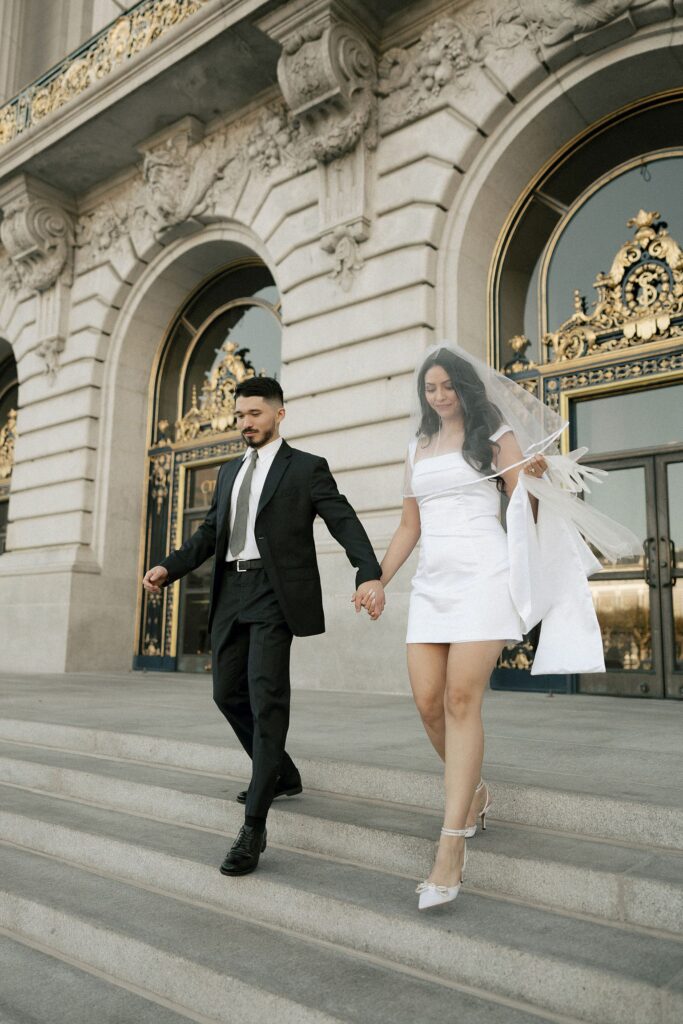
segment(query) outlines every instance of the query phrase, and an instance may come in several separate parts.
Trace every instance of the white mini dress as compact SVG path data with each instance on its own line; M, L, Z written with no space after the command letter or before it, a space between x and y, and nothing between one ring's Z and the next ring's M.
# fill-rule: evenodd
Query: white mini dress
M500 494L493 479L486 479L457 452L421 459L417 458L415 441L410 447L411 489L418 503L421 523L420 555L417 571L412 581L406 643L451 643L494 640L513 642L522 639L522 621L511 596L508 540L500 520ZM503 426L490 440L495 440L511 428Z

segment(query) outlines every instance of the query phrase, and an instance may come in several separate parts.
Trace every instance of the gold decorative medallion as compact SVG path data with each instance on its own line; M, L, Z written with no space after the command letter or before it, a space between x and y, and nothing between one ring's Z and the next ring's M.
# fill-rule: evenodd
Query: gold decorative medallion
M621 246L614 258L609 273L598 274L594 286L599 294L592 313L587 313L584 300L577 290L574 294L574 314L555 331L544 334L543 343L547 346L551 362L569 361L586 356L593 356L668 337L683 336L683 253L662 222L658 224L659 212L640 210L626 225L636 229L634 238Z

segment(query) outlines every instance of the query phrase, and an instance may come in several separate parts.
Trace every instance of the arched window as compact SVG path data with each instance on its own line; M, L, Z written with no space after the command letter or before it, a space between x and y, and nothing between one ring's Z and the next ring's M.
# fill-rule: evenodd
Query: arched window
M202 283L188 298L174 318L160 348L151 382L148 462L147 467L148 495L145 515L144 566L154 565L180 544L200 525L212 500L219 463L242 452L244 444L235 426L234 389L242 379L257 374L279 377L281 362L281 327L279 294L268 268L256 258L234 262ZM211 566L206 564L161 595L143 595L134 667L203 672L210 667L207 617Z
M14 457L14 445L16 437L16 421L18 401L18 386L15 360L8 343L0 339L0 555L4 552L6 543L9 498Z
M626 221L640 209L660 212L674 237L683 238L683 195L680 184L683 168L683 90L649 98L593 125L557 154L537 175L516 205L498 242L491 271L489 294L491 334L488 346L491 358L500 368L515 360L515 348L510 341L524 337L530 342L525 356L537 363L547 361L542 336L557 329L572 313L575 290L592 303L596 269L608 271L614 254L622 243Z

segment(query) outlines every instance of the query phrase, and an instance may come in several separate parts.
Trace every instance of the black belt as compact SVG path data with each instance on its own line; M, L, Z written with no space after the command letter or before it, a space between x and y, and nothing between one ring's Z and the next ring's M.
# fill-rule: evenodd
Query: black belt
M242 559L238 559L238 560L225 563L228 571L244 572L250 570L263 569L263 563L262 559L252 559L248 560Z

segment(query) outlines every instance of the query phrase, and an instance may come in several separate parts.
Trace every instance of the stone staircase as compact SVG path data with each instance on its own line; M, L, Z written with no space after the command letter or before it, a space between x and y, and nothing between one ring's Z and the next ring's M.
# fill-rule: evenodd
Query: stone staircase
M239 879L224 879L216 869L244 813L234 799L248 767L241 752L179 739L5 718L0 721L0 1022L169 1024L181 1021L304 1024L311 1022L515 1024L538 1021L614 1024L672 1024L683 1019L683 811L669 805L496 780L490 828L470 842L466 885L455 903L421 915L416 908L415 881L428 872L440 823L441 783L432 773L325 760L298 760L306 787L303 796L275 802L270 816L268 849L256 874Z

